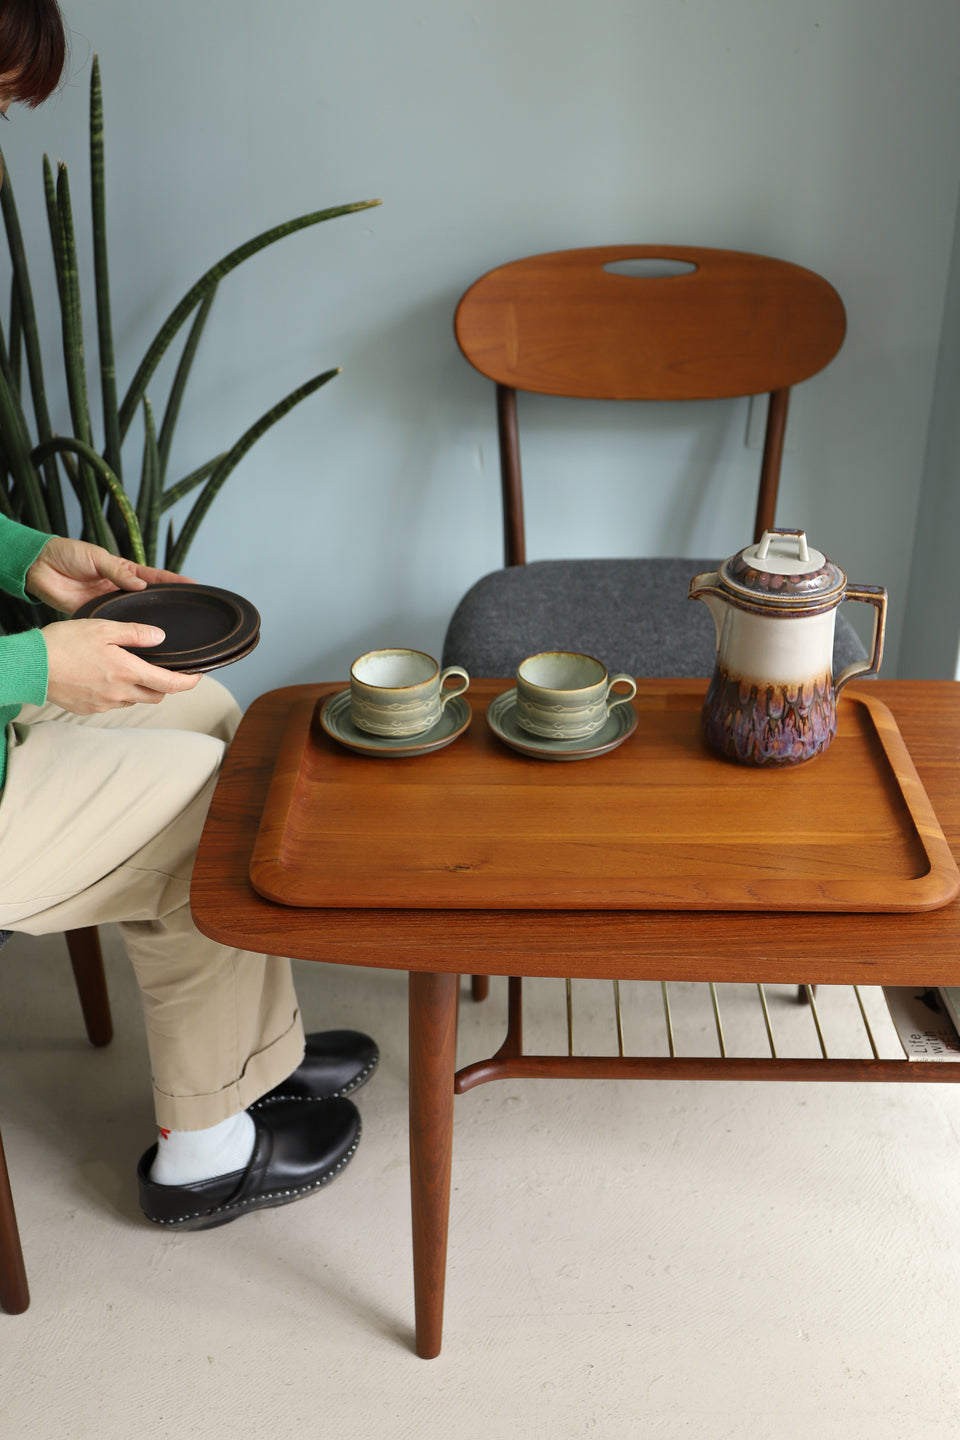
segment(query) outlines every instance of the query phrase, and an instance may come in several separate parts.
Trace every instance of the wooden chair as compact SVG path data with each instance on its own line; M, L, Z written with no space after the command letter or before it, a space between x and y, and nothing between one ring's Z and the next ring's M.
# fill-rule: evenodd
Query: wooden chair
M442 664L462 664L473 676L511 676L525 655L548 649L584 651L602 660L610 670L642 676L710 676L715 662L715 629L706 608L687 599L689 578L714 567L720 557L541 560L527 564L516 392L619 401L696 401L770 394L752 538L773 527L790 389L826 366L842 345L846 323L843 304L831 284L807 269L761 255L701 248L645 245L589 248L538 255L503 265L478 279L464 294L455 313L456 338L467 361L495 383L501 472L505 567L479 579L458 604L447 629ZM838 615L834 661L836 669L866 653L850 623ZM683 273L628 274L609 269L626 262ZM483 977L474 977L474 997L487 993Z
M88 1036L93 1046L104 1046L110 1042L113 1032L111 1015L98 932L95 926L66 932L67 944ZM12 1315L21 1313L29 1307L29 1290L16 1216L2 1143L0 1137L0 1307ZM11 931L0 931L0 948L9 940Z

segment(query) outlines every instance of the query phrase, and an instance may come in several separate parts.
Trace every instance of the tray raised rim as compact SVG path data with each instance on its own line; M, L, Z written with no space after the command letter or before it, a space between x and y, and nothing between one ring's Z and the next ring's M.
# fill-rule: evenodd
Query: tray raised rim
M564 910L698 911L880 913L898 913L933 910L950 903L960 891L960 872L890 708L861 685L845 692L843 704L861 706L866 711L897 784L927 863L927 871L907 880L899 879L880 900L858 898L855 879L819 880L820 893L812 897L799 882L784 878L775 895L755 893L745 884L739 894L665 895L640 901L602 900L595 895L561 904L529 896L490 903L465 896L427 901L373 893L348 899L320 898L299 883L297 868L284 859L284 821L296 793L304 753L312 741L315 713L333 686L329 686L319 698L295 702L287 718L249 866L250 882L261 897L282 905L319 909L407 908L457 911ZM666 680L654 685L654 693L686 695L687 687ZM485 708L498 691L477 707L474 724L484 724ZM470 730L457 744L470 741Z

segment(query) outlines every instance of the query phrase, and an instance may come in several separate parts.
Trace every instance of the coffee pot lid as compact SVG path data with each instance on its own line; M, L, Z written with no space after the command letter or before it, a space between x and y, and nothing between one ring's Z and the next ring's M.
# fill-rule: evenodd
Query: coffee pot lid
M753 603L772 606L786 606L815 603L829 609L829 604L839 603L846 584L846 574L819 551L808 545L805 532L801 530L776 529L765 531L760 541L746 547L720 566L721 581L729 589L750 598Z

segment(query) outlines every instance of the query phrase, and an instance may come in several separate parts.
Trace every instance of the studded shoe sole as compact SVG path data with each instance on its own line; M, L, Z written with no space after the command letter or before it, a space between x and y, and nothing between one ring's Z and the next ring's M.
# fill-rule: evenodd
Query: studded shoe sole
M148 1220L169 1229L202 1230L221 1226L253 1210L283 1206L310 1195L336 1179L356 1153L362 1130L359 1114L351 1101L337 1097L308 1106L298 1102L273 1104L252 1115L256 1131L253 1154L245 1170L182 1186L159 1185L148 1178L157 1148L152 1145L141 1158L137 1170L141 1209Z

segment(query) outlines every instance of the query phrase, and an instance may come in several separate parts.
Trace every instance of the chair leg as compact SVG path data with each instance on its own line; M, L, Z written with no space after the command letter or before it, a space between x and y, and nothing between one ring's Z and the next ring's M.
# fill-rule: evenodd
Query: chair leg
M113 1026L97 927L86 927L66 932L66 940L88 1036L94 1046L104 1046L112 1040ZM29 1307L30 1299L25 1265L2 1141L0 1136L0 1308L11 1314L21 1314Z
M2 1142L0 1137L0 1307L9 1314L20 1314L29 1307L30 1299L24 1261Z
M83 1015L90 1041L94 1046L103 1047L111 1041L113 1034L112 1018L97 927L91 926L66 932L67 944Z
M489 975L473 975L471 978L471 989L472 999L476 1002L481 1002L487 999L489 992Z

